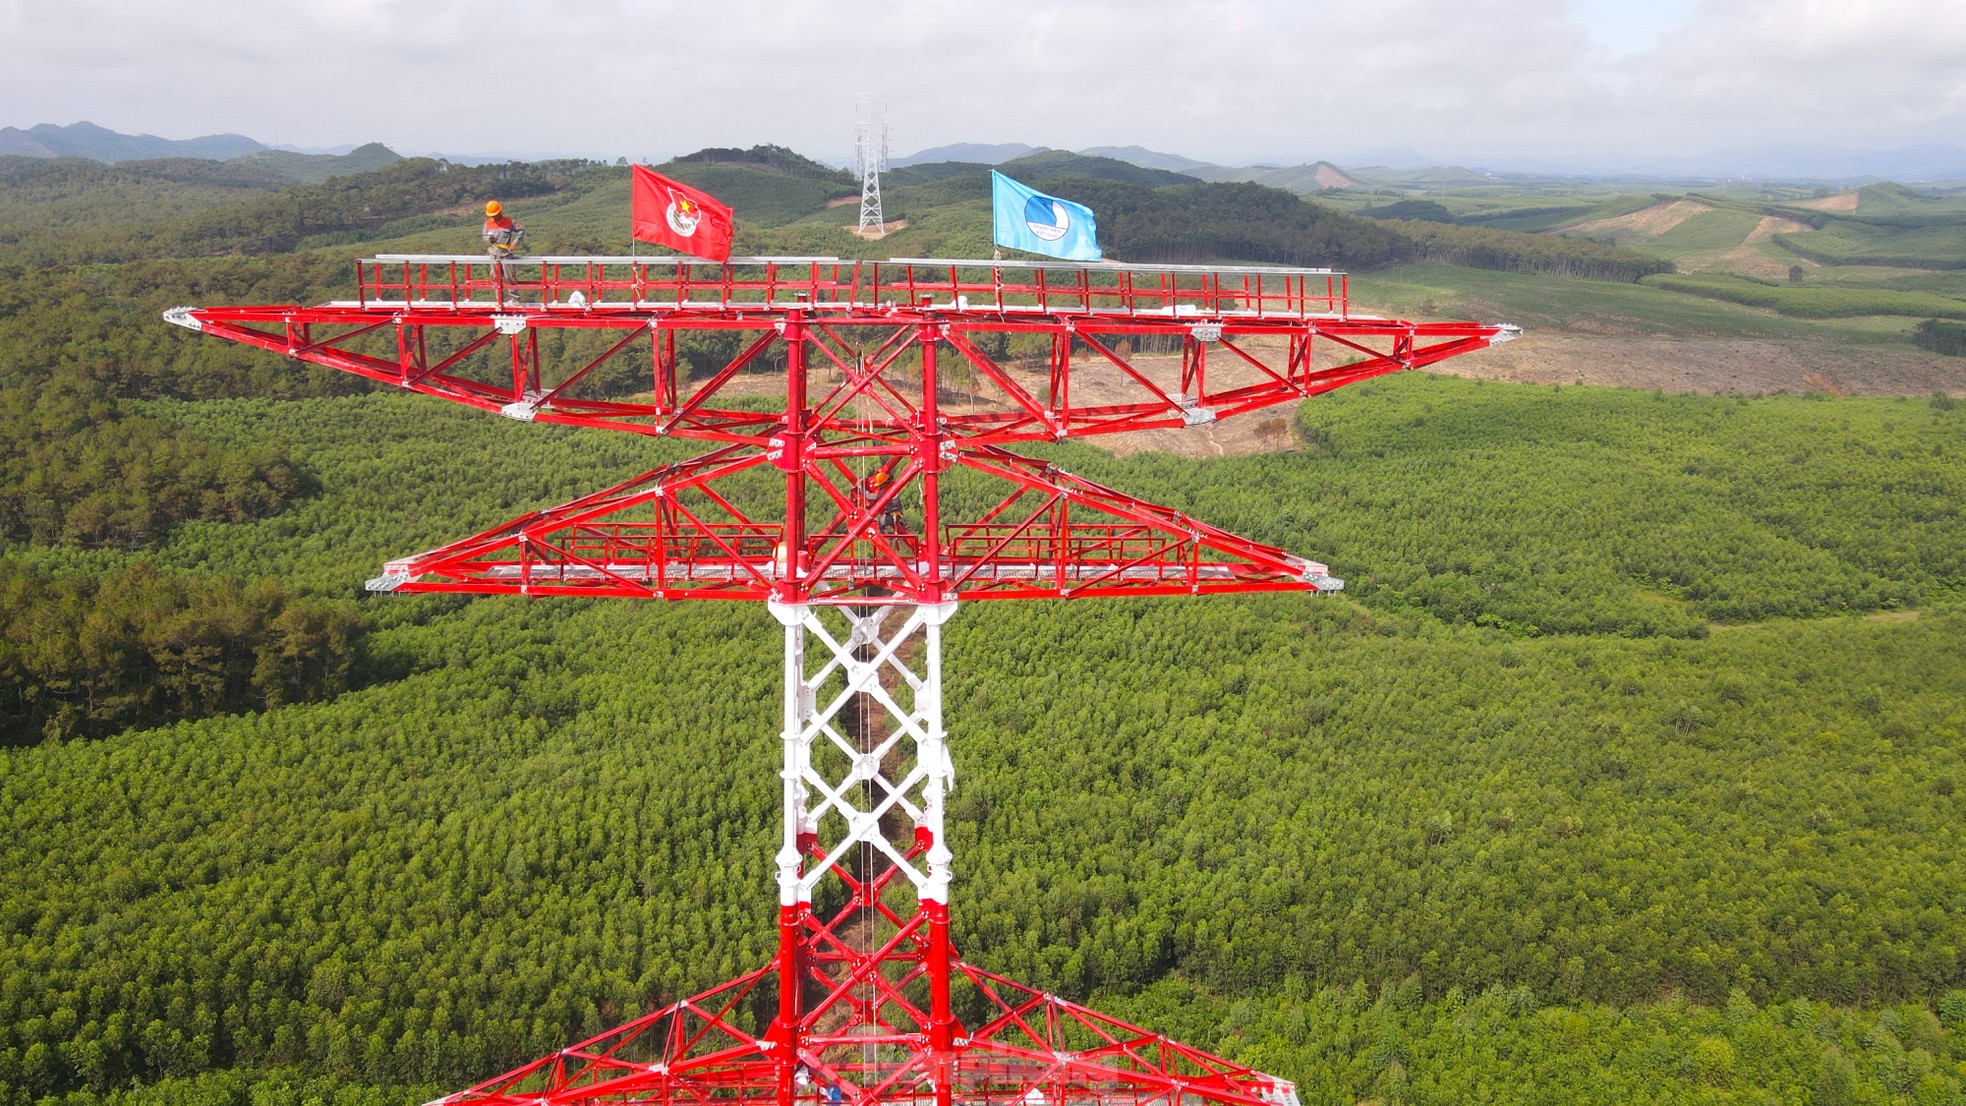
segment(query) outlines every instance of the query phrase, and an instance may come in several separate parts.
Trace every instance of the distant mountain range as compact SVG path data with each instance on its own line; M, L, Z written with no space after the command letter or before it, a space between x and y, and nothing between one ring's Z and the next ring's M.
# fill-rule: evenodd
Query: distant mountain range
M1084 155L1110 158L1146 168L1160 169L1191 175L1193 170L1219 168L1209 163L1174 154L1156 152L1136 145L1126 146L1102 146L1086 148L1076 152Z
M1966 147L1927 144L1887 150L1806 150L1775 148L1745 148L1695 156L1653 159L1611 169L1586 170L1572 164L1523 158L1506 169L1444 165L1407 150L1371 164L1344 170L1329 160L1294 166L1226 166L1136 146L1098 146L1075 151L1083 155L1104 157L1147 168L1171 171L1209 181L1248 181L1304 193L1333 188L1425 188L1425 182L1493 182L1552 177L1611 180L1643 186L1646 181L1675 182L1739 179L1858 184L1887 180L1933 182L1966 180ZM998 165L1045 149L1020 143L992 144L961 143L936 147L890 161L896 167L938 162L966 162Z
M1371 186L1366 182L1327 161L1288 167L1263 166L1228 167L1134 145L1091 147L1072 152L1082 156L1104 158L1147 169L1166 171L1209 182L1252 182L1302 193ZM1018 143L998 144L962 144L934 147L905 157L889 159L893 168L948 162L1001 165L1014 161L1027 162L1036 155L1065 152Z
M1641 171L1678 175L1693 175L1756 179L1809 179L1866 181L1882 180L1938 181L1966 179L1966 149L1950 145L1926 144L1885 150L1800 150L1768 147L1747 148L1653 163L1642 167Z
M272 148L245 136L233 134L212 135L177 141L150 135L126 135L86 122L65 126L42 124L24 130L13 126L0 129L0 156L21 156L39 158L76 157L111 163L180 158L219 161L261 171L274 181L309 182L376 170L402 160L401 156L378 142L342 149L346 152L312 153Z
M1202 166L1183 171L1190 175L1211 182L1249 182L1301 193L1308 193L1333 189L1352 189L1370 187L1378 182L1370 183L1328 161L1320 161L1312 164L1286 167L1256 167L1234 168L1218 166Z
M1049 149L1020 143L991 144L959 143L929 148L908 156L889 159L889 166L896 168L944 162L957 162L996 165Z
M40 157L73 156L108 162L177 157L224 161L267 150L264 144L238 134L219 134L184 140L165 139L152 135L126 135L85 121L67 126L40 124L24 130L10 126L0 129L0 155Z
M1291 166L1225 166L1133 145L1088 147L1075 153L1213 182L1251 182L1302 193L1355 188L1404 191L1451 184L1457 186L1551 176L1611 180L1642 187L1646 182L1739 179L1864 183L1888 179L1904 181L1966 181L1966 147L1930 144L1883 151L1802 151L1766 148L1648 162L1590 174L1556 164L1525 163L1507 172L1431 164L1421 155L1405 151L1379 165L1345 169L1327 160ZM293 180L314 180L377 169L401 158L382 144L280 150L240 134L219 134L179 140L124 134L85 121L74 124L0 128L0 156L81 157L110 163L175 157L248 162ZM996 165L1058 151L1022 143L955 143L889 159L893 168L952 162ZM461 165L506 160L505 156L437 154ZM553 156L539 153L522 159L535 160Z

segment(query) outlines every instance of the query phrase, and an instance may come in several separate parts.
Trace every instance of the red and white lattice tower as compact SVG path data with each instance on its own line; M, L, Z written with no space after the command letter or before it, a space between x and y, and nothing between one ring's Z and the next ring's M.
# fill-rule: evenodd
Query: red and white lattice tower
M1327 567L1110 489L1005 447L1095 434L1200 426L1508 340L1516 328L1472 323L1418 323L1351 314L1343 275L1323 269L756 257L715 265L683 259L534 257L503 277L478 257L384 256L358 262L358 298L316 306L176 308L165 317L191 329L518 419L706 441L711 451L386 567L371 590L763 601L784 629L778 953L757 970L442 1100L457 1106L568 1106L710 1102L1105 1104L1295 1106L1292 1084L1008 980L961 959L949 938L953 862L943 828L953 771L942 711L941 629L964 600L1336 590ZM723 366L690 377L677 342L723 331L749 339ZM1006 337L1036 355L1012 362Z

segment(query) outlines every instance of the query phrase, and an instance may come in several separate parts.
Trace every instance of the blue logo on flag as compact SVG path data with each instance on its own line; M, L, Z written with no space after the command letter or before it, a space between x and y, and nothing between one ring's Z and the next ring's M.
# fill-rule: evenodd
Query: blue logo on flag
M993 170L993 226L995 243L1000 246L1071 260L1098 261L1102 256L1096 237L1096 221L1089 207L1038 192Z
M1062 238L1070 227L1069 213L1057 201L1041 196L1034 195L1025 204L1025 218L1030 231L1047 242L1054 242Z

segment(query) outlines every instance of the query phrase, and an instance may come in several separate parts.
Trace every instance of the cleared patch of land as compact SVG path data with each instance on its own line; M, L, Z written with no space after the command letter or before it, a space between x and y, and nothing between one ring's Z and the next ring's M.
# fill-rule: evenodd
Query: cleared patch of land
M1915 609L1910 610L1888 611L1880 612L1864 616L1867 621L1893 623L1915 622L1920 618L1920 611Z
M1798 203L1794 206L1828 212L1853 212L1858 211L1861 193L1857 189L1837 195Z
M1588 221L1557 228L1553 233L1578 235L1588 237L1608 237L1622 244L1631 240L1657 236L1667 232L1693 216L1712 211L1712 207L1696 201L1682 199L1659 203L1625 215Z
M862 229L857 226L848 226L841 228L849 234L866 239L877 239L889 233L897 232L906 228L909 224L907 219L895 219L884 222L878 230L873 228Z
M1907 351L1761 339L1683 339L1568 336L1531 333L1508 345L1441 363L1435 371L1473 378L1532 383L1604 385L1685 393L1800 393L1833 390L1840 394L1873 396L1928 395L1936 391L1966 394L1966 361Z
M1326 189L1360 188L1360 182L1329 163L1320 162L1315 171L1314 178L1320 187Z
M1806 224L1793 220L1777 216L1764 216L1744 242L1751 245L1767 241L1775 234L1784 233L1798 233L1814 229Z

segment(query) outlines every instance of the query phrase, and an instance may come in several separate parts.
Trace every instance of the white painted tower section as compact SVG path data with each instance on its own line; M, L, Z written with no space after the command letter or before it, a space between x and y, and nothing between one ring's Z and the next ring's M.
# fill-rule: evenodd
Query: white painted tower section
M865 846L880 851L911 883L920 899L948 904L951 858L944 834L944 806L954 775L942 718L941 627L956 610L956 602L847 609L772 603L769 608L785 630L782 786L785 825L776 867L781 907L808 904L821 877ZM874 736L872 747L863 747L845 713L858 699L857 712L878 711L885 724L864 728ZM927 829L931 846L917 859L906 857L915 829ZM814 834L824 856L802 862L798 838Z
M887 168L887 152L888 134L885 118L885 102L872 94L860 96L856 104L856 166L862 178L862 192L858 231L864 235L871 227L875 236L884 236L884 228L879 173Z

